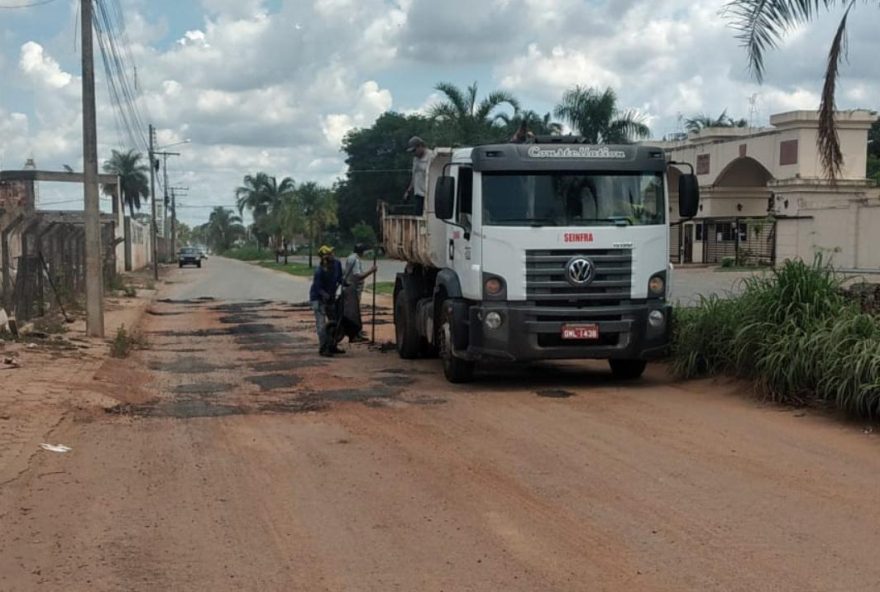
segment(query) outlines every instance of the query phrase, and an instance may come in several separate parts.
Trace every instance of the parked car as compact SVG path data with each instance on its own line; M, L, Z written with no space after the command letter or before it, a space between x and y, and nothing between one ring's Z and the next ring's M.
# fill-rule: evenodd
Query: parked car
M184 247L180 249L178 260L180 269L187 265L194 265L199 268L201 268L202 260L202 255L199 250L193 247Z

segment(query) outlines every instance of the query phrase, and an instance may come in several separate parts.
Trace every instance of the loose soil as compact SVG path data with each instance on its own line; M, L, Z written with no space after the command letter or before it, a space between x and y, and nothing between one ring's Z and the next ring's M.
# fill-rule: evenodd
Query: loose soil
M183 301L172 296L153 304L141 327L150 338L150 350L101 364L42 368L51 373L34 386L4 382L0 420L0 590L214 590L388 591L392 590L843 591L880 589L880 567L874 555L880 543L880 441L875 433L809 412L764 406L743 395L741 384L730 382L675 383L656 365L637 383L615 382L603 363L563 363L493 368L472 385L447 385L436 360L404 361L366 345L345 346L349 353L330 360L318 357L310 309L278 302ZM49 413L56 423L19 436L30 451L24 462L11 462L8 426ZM69 454L36 451L40 441L69 445ZM380 344L392 339L393 325L377 327ZM213 259L207 273L222 273L222 261ZM183 286L198 275L173 274ZM40 408L40 395L56 403ZM71 406L59 413L57 400Z

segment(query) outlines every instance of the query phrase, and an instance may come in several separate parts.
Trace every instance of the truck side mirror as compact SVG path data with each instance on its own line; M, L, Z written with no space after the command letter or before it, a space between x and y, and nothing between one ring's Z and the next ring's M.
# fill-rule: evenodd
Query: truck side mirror
M679 214L681 218L689 219L694 217L698 214L699 198L699 185L696 175L692 174L682 174L679 179L678 197L679 203Z
M450 220L454 215L455 178L449 176L440 176L436 182L434 196L435 201L434 206L435 214L438 219Z

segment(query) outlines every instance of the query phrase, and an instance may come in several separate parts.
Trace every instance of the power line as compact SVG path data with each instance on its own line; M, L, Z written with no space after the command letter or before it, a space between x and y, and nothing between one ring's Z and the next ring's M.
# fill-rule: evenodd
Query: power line
M46 5L54 2L57 0L36 0L36 1L28 3L13 5L4 5L0 4L0 9L22 9L36 7Z

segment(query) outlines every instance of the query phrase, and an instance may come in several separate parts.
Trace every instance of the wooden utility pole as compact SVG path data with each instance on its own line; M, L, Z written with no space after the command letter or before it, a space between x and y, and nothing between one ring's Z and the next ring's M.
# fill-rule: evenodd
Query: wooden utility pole
M82 72L84 187L86 285L87 335L94 337L104 337L103 297L103 267L98 174L94 62L93 47L93 0L81 0Z
M158 281L159 277L158 264L158 238L157 215L155 186L154 149L154 128L151 123L149 126L149 157L150 179L151 207L152 218L151 229L151 237L154 280Z

